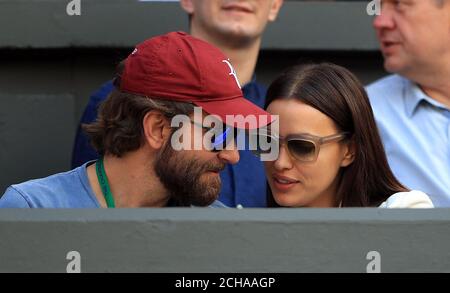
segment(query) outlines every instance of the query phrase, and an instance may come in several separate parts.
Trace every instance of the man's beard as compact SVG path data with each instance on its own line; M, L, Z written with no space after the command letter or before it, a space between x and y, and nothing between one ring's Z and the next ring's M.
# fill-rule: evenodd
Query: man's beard
M170 200L175 202L176 206L188 206L192 205L199 206L207 206L214 202L218 197L221 186L220 176L216 175L210 175L214 178L202 179L200 177L209 171L218 172L225 168L225 164L221 162L214 163L209 161L204 163L195 157L189 159L186 155L186 152L173 150L169 143L167 143L156 160L155 167L155 171L160 180L169 193Z

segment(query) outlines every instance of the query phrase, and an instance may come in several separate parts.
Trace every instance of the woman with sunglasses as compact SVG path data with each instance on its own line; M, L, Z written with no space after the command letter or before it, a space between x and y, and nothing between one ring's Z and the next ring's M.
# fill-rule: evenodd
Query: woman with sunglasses
M279 140L279 154L277 160L265 162L266 174L269 186L268 206L299 207L373 207L377 206L395 208L418 207L434 207L427 195L419 191L410 191L397 180L389 167L367 95L361 84L354 75L344 68L333 64L319 64L317 65L295 66L289 69L275 80L268 89L266 105L267 111L280 117L279 133L268 133L271 139Z

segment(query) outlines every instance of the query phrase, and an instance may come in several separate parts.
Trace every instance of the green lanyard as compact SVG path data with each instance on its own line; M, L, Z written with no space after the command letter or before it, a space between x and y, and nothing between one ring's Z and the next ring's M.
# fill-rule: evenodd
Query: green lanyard
M98 180L108 208L115 208L115 205L108 181L104 167L103 161L103 157L102 157L97 160L96 165L96 172Z

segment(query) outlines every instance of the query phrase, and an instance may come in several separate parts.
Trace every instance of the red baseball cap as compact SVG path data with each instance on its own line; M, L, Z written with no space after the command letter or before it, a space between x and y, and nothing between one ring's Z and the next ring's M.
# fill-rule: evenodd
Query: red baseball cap
M218 115L225 123L227 115L241 115L245 118L251 115L255 116L257 124L249 125L247 122L244 126L236 124L231 126L249 129L262 127L272 122L272 118L270 114L244 98L235 72L230 61L219 49L208 43L183 32L173 32L149 39L138 45L125 61L125 67L121 77L120 91L151 97L157 99L171 100L182 102L190 102L202 108L208 113Z

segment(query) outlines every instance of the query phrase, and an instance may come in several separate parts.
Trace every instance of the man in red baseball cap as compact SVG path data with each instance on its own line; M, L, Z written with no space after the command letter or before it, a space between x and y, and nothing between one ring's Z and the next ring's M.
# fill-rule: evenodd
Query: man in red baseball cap
M192 103L204 109L207 113L217 115L225 121L227 115L242 116L254 115L255 117L266 116L271 117L266 112L244 98L240 86L236 73L230 61L220 50L206 42L196 38L183 32L174 32L162 36L150 39L138 45L126 60L121 79L120 89L125 92L175 101ZM249 125L245 128L258 128L265 125Z
M256 79L255 70L264 32L268 25L276 21L284 0L179 0L180 8L188 14L190 34L219 48L231 61L239 79L244 97L249 101L261 107L265 105L266 86ZM219 200L229 207L266 207L266 179L263 164L251 151L239 149L240 163L233 165L227 165L220 175L222 183ZM81 117L74 143L72 157L72 167L75 168L91 160L96 160L100 156L92 147L88 138L82 130L81 125L95 121L99 106L109 95L114 88L111 79L92 93ZM153 5L148 5L149 10Z
M0 200L0 207L86 208L97 207L132 207L197 206L219 205L217 199L221 184L219 173L227 163L234 164L239 161L239 154L234 146L193 149L174 150L171 138L175 131L180 131L179 127L172 127L171 119L181 114L192 118L196 106L202 108L202 113L215 115L217 122L227 123L227 118L239 115L244 118L255 117L253 124L231 125L250 129L264 126L271 122L270 115L244 98L232 65L220 50L206 42L181 32L174 32L150 39L138 45L119 67L114 83L116 88L101 107L96 122L84 126L94 146L101 156L99 160L89 162L71 171L11 186ZM190 139L196 131L204 131L202 122L191 121L188 127L183 127L183 140ZM224 145L233 139L225 138Z

